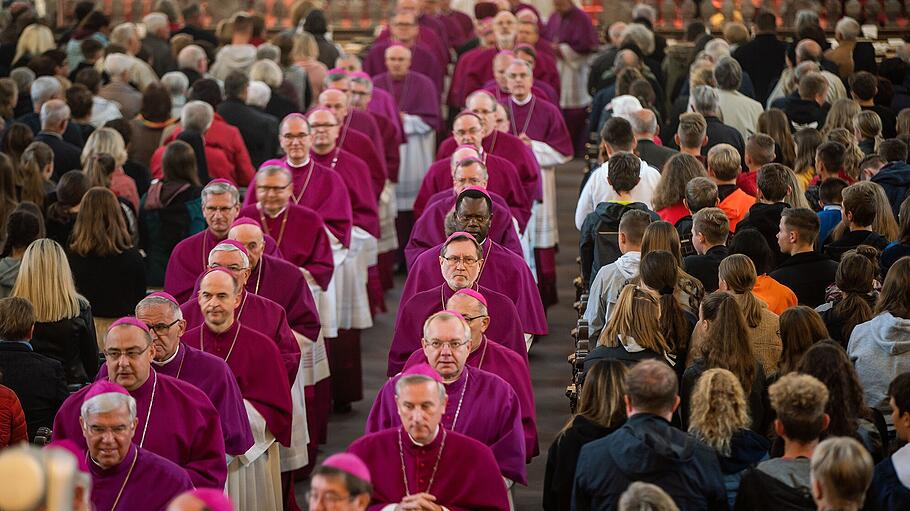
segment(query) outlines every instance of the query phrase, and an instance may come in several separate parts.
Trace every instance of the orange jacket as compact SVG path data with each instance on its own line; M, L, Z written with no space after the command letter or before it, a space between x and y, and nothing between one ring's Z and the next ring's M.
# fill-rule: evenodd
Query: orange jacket
M738 222L743 219L751 207L756 201L755 197L745 193L742 189L738 188L719 203L718 207L728 216L730 233L735 232Z

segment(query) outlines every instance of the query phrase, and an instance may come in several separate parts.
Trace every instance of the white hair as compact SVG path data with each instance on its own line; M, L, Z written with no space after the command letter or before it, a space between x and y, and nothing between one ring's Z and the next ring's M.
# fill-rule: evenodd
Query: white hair
M265 82L254 80L249 82L247 90L246 104L261 108L265 108L271 98L272 93L270 88Z
M180 306L169 299L161 296L148 296L139 301L135 307L134 311L138 315L139 311L156 305L162 305L167 307L175 319L180 320L184 319Z
M205 205L209 196L216 195L230 194L235 204L238 204L240 198L238 189L233 184L222 182L212 182L203 188L200 195L202 205Z
M187 77L184 73L177 71L172 71L165 74L161 77L161 83L172 97L177 96L184 96L189 88L189 81Z
M269 165L261 168L257 171L255 175L254 180L258 180L259 177L268 177L280 174L286 177L289 182L293 182L293 177L289 169L282 166L276 165Z
M211 105L202 101L195 100L187 103L182 109L180 118L183 128L203 133L207 131L213 122L214 111Z
M657 13L654 7L650 5L642 3L638 3L633 7L632 12L632 18L634 19L641 18L646 19L652 23L652 24L656 22L657 17Z
M177 62L179 68L183 68L196 69L200 60L207 59L207 56L203 48L194 44L190 44L185 47L178 53Z
M122 53L113 53L106 56L103 65L105 71L112 77L120 77L129 72L133 64L133 61L131 57Z
M60 83L56 78L49 76L43 76L34 80L31 85L30 94L33 105L37 106L42 105L46 102L59 96L62 91L62 87Z
M631 115L624 116L630 123L634 134L655 134L657 131L657 119L653 112L647 109L643 109L639 112Z
M527 70L528 72L533 74L533 69L530 63L524 60L519 58L515 58L510 62L509 66L517 65L524 66Z
M275 62L279 62L281 57L281 50L278 46L267 42L262 44L257 48L256 59L259 60L270 60Z
M118 25L112 30L109 39L111 44L115 44L127 48L129 45L129 41L134 37L138 39L138 30L136 25L130 22L126 22Z
M63 100L52 100L42 104L40 111L40 120L42 129L49 127L56 127L61 123L69 119L71 112L69 107Z
M169 22L167 17L164 13L158 12L153 12L146 15L142 20L148 34L157 34L161 29L169 30Z
M622 34L626 27L626 23L619 21L610 25L608 29L608 35L611 41L621 41Z
M628 95L622 95L616 97L611 101L610 105L612 109L612 115L615 117L619 117L625 119L631 123L632 114L641 111L643 108L639 99L634 96Z
M646 56L653 54L655 47L654 34L645 25L638 23L631 23L625 27L621 35L621 40L624 41L628 39L632 41Z
M218 243L209 253L207 262L210 267L213 263L213 256L218 252L236 252L241 256L242 264L244 265L244 269L250 268L250 261L248 255L234 245L227 243Z
M250 70L250 81L256 80L264 82L269 86L275 88L280 87L283 80L283 74L278 64L271 60L257 60L252 66Z
M721 38L716 38L707 42L704 48L704 52L708 55L712 57L713 61L716 62L721 58L731 55L729 43L725 40Z
M692 104L695 111L704 115L708 115L717 114L719 110L719 96L716 88L710 86L702 85L696 87L692 93Z
M860 24L856 20L851 17L844 17L839 20L835 26L835 34L840 34L841 38L847 41L852 41L857 40L861 32Z
M25 91L30 89L36 79L36 73L27 67L19 67L11 70L10 73L10 77L16 84L19 91Z
M430 327L435 321L457 321L463 329L463 333L462 340L465 341L471 339L471 332L470 327L466 321L459 315L446 311L441 311L433 314L425 320L422 330L422 335L425 340Z
M91 416L101 413L109 413L117 410L125 406L129 413L129 419L131 423L136 417L136 401L132 396L114 392L110 392L97 395L83 402L80 409L80 415L84 421L88 421Z

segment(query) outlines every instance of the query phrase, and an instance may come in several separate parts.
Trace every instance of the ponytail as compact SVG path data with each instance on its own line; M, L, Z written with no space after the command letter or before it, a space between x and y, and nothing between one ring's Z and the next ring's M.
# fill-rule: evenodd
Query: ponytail
M90 157L86 163L85 173L89 180L90 187L95 187L110 188L111 180L111 176L116 169L116 163L114 159L111 155L104 153L99 153Z
M709 324L705 338L700 350L706 369L717 368L727 369L737 376L746 394L751 392L756 373L756 361L748 340L748 333L745 320L736 299L730 294L723 292L714 292L703 300L701 307L702 316Z
M873 317L873 310L868 300L868 296L873 288L873 281L875 277L875 266L867 257L852 250L842 256L836 275L836 283L839 289L844 293L844 297L834 305L832 312L843 324L841 335L844 343L848 341L855 326L869 320Z
M20 200L32 202L42 208L45 200L44 178L42 174L46 166L53 163L54 155L49 146L41 142L32 142L21 154L19 163L16 167L16 183L20 186L21 192Z
M721 263L718 270L720 279L724 281L730 290L737 295L737 301L741 307L744 318L750 328L757 328L761 322L762 314L762 305L752 292L756 282L756 269L753 263L745 254L734 254L724 259Z

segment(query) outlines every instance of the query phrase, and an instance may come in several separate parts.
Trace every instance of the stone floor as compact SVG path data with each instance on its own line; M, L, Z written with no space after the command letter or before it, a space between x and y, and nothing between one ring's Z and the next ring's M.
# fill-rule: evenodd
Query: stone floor
M570 418L567 399L564 394L570 375L570 368L565 358L574 348L569 332L576 322L576 314L572 306L575 297L572 281L578 272L576 262L579 235L574 226L574 211L582 175L582 160L576 160L557 170L557 200L561 251L557 254L558 287L560 303L548 310L550 335L535 341L529 354L536 406L541 455L535 458L528 467L529 486L517 488L514 494L516 509L524 511L540 509L547 450L554 437ZM321 448L319 459L344 449L361 434L374 397L385 380L387 353L391 340L399 293L403 283L403 277L398 277L396 289L386 295L389 312L376 318L374 327L363 335L362 352L364 379L364 401L355 404L351 413L332 416L329 426L329 442ZM298 500L303 508L306 483L300 482L297 489Z

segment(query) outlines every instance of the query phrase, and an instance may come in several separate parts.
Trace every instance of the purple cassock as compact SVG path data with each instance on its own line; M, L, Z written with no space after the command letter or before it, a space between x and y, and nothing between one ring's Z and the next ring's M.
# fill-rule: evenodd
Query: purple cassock
M446 34L437 27L432 27L427 25L428 21L428 16L421 16L420 19L417 40L419 44L431 50L436 61L444 69L451 60L446 39ZM387 27L377 36L376 41L391 41L391 34Z
M532 87L531 91L533 95L543 98L558 107L559 105L559 94L546 82L541 82L535 81ZM498 102L502 103L510 97L509 93L500 88L499 84L494 79L485 83L483 89L494 95Z
M531 200L526 196L514 165L505 159L492 155L484 155L487 167L488 179L487 190L498 195L503 198L519 223L519 227L523 231L528 222L531 212ZM451 168L452 158L447 157L432 164L426 174L416 197L414 207L414 217L419 217L434 195L444 191L451 192L454 185Z
M347 451L358 456L370 469L373 492L368 511L379 511L391 504L398 504L408 493L415 494L421 492L431 493L436 499L435 503L451 511L506 511L510 509L506 487L503 482L494 456L489 447L465 435L447 431L441 427L435 439L425 446L420 446L411 441L407 433L399 426L361 437L350 445ZM403 458L404 470L400 467Z
M483 151L488 155L495 155L508 160L515 165L526 195L530 201L541 201L543 196L540 167L532 150L517 137L511 134L495 130L482 140ZM451 156L458 145L453 136L444 140L437 151L436 160Z
M389 353L387 376L392 377L401 372L412 353L421 348L422 326L429 316L446 308L445 304L456 292L444 283L433 288L416 294L407 301L402 299L395 324L394 334ZM488 311L490 318L489 335L503 346L512 351L527 365L527 349L519 314L514 304L509 297L481 286L476 289L486 298Z
M312 159L300 167L294 167L284 158L269 160L261 164L260 168L271 165L275 165L285 167L291 171L294 187L294 191L291 200L296 204L307 207L316 212L321 216L326 227L344 247L349 247L352 225L352 211L347 189L343 179L337 172L318 164ZM256 192L252 189L247 192L244 205L248 206L256 203Z
M193 482L184 470L173 462L149 451L132 444L120 464L105 470L92 461L88 463L92 484L90 499L94 509L101 510L159 511L167 508L169 502L182 493L193 489Z
M410 238L404 251L406 263L409 269L413 264L414 260L425 251L441 244L446 240L445 229L445 219L453 211L457 197L450 191L442 191L432 197L427 207L414 224ZM497 243L523 257L523 251L520 240L513 221L511 211L500 196L490 193L493 204L492 218L488 236Z
M301 354L299 345L288 323L285 311L280 305L262 296L250 293L244 289L240 305L235 311L235 323L240 323L269 339L280 355L288 382L294 382L299 366ZM194 329L204 324L204 317L199 304L194 298L180 305L185 320L187 330ZM182 340L186 342L192 341L192 346L198 346L198 331L195 339L189 339L186 333Z
M334 271L334 265L331 244L320 214L307 207L290 203L283 212L273 218L262 212L256 204L244 207L238 216L256 219L260 224L263 231L274 238L283 259L310 272L317 283L325 290L328 286ZM346 186L342 191L347 190Z
M573 4L565 14L554 11L548 19L542 36L553 42L568 44L576 53L587 54L596 50L599 44L598 35L592 21L585 12Z
M217 238L208 228L179 242L172 251L168 263L165 276L164 291L170 294L180 302L186 301L192 294L195 283L199 276L208 268L208 256L211 250L226 238ZM276 243L270 236L264 234L265 244L264 254L280 256Z
M133 441L141 447L169 460L185 470L196 487L223 488L227 477L224 438L218 412L206 395L192 384L161 374L152 369L146 382L137 389L128 393L136 400L138 422ZM79 421L81 407L86 395L92 387L88 385L67 398L56 415L53 428L54 440L70 439L82 449L88 448Z
M461 377L456 381L445 385L448 398L441 425L446 429L466 435L490 447L503 476L521 484L527 485L525 442L521 419L521 407L516 393L508 383L490 372L465 365ZM375 433L382 430L401 426L395 398L395 385L401 374L387 381L379 391L367 420L366 433Z
M374 86L385 90L391 94L401 112L419 116L429 126L435 130L441 129L441 111L439 97L423 92L429 90L430 83L427 78L415 70L411 70L401 79L394 79L387 73L383 73L374 77Z
M492 60L499 51L496 47L479 46L460 55L455 67L450 85L447 103L450 107L460 110L465 104L466 98L474 91L482 88L484 83L493 77Z
M412 57L410 71L419 73L431 80L438 95L442 94L445 70L439 63L430 48L419 42L411 48ZM375 41L363 62L363 70L374 77L387 71L384 54L386 49L394 44L391 40Z
M287 322L291 329L313 341L317 339L321 326L320 320L315 302L305 278L298 267L278 257L263 255L256 267L252 269L250 277L245 287L247 292L266 298L276 303L286 311Z
M381 142L385 149L386 161L385 159L386 177L393 182L397 182L400 163L400 153L399 146L405 142L403 132L403 128L400 121L400 116L397 116L397 108L394 104L394 100L386 92L377 88L373 91L380 91L388 98L395 110L396 116L395 121L383 115L375 112L370 112L380 130L381 138Z
M548 330L547 321L536 282L527 264L523 258L487 238L481 245L485 255L485 261L478 281L479 285L510 297L517 309L523 326L523 332L538 335L545 335ZM433 288L444 282L438 259L442 244L426 251L415 259L414 264L410 267L407 279L400 298L400 303L404 303L421 291ZM498 334L495 338L502 339Z
M546 51L540 51L535 48L536 56L533 71L534 84L544 84L556 94L558 99L561 88L561 78L558 70L556 57L553 53ZM557 100L555 106L560 106Z
M351 109L345 119L341 121L341 128L337 145L359 157L368 165L374 182L379 182L380 187L376 193L377 198L387 175L385 164L386 157L385 152L385 146L381 143L382 137L374 116L367 112ZM358 134L363 136L357 138Z
M454 45L456 48L471 40L474 36L474 20L468 15L456 9L450 9L446 6L443 6L443 12L439 17L453 20L458 26L465 38L460 43L453 41Z
M214 333L204 324L187 331L182 341L198 349L205 351L225 360L236 378L243 397L262 415L269 430L282 445L291 446L292 400L290 386L284 372L282 360L274 341L251 328L234 321L229 329L219 334Z
M372 91L371 98L366 108L370 112L390 121L396 128L399 141L403 140L403 130L395 101L389 93L383 90L378 90L374 87ZM376 125L383 131L378 120Z
M516 137L524 133L533 140L544 142L564 156L570 156L574 154L573 144L562 113L558 107L532 94L529 102L523 105L518 105L510 96L503 105L510 114L511 122L511 131Z
M191 384L206 394L216 409L220 417L226 453L233 456L244 454L254 444L254 440L240 390L232 373L223 360L182 343L180 343L176 352L172 358L164 363L153 362L153 366L159 375L166 375ZM106 380L108 376L107 365L102 365L96 380Z
M517 396L521 407L521 418L525 441L525 451L529 460L539 455L539 451L534 393L531 383L528 363L513 351L491 340L484 336L480 346L469 355L466 365L487 371L498 376L511 385ZM406 369L418 364L427 363L427 359L423 350L417 350L411 356L405 365Z
M382 176L382 183L377 192L375 179L374 175L371 179L370 170L364 160L337 146L333 150L323 155L311 151L311 155L317 162L334 170L341 175L347 187L352 208L353 224L363 229L375 237L379 238L378 202L377 198L384 185L385 176ZM349 135L357 133L352 130Z

